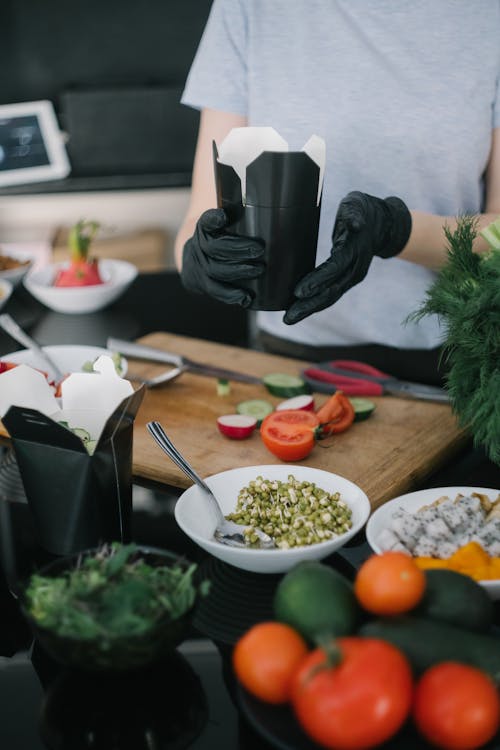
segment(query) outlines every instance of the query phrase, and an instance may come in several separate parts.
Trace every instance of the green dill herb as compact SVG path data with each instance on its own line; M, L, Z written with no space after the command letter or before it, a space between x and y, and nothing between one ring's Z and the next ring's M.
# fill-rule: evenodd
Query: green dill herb
M446 331L442 356L447 367L446 384L452 407L460 426L468 430L476 447L482 446L491 460L500 465L500 248L492 246L488 253L480 254L473 252L473 242L477 234L477 217L463 216L458 219L457 228L453 233L448 226L444 228L448 244L447 262L440 270L435 281L428 291L424 304L409 318L417 320L428 314L437 314Z

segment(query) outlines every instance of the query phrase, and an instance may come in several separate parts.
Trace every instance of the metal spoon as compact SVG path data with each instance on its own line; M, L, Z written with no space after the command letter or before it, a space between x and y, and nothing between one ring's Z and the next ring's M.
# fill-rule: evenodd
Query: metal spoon
M55 379L59 383L65 376L59 369L52 359L37 342L33 339L24 331L19 326L9 314L0 314L0 327L15 340L22 345L36 353L50 368Z
M148 422L147 429L160 447L183 472L204 491L217 520L217 524L214 534L214 538L221 543L233 547L247 547L251 546L244 535L245 526L227 520L224 515L215 496L210 488L179 452L168 437L159 422ZM259 539L259 548L270 549L276 546L272 538L259 529L254 529Z

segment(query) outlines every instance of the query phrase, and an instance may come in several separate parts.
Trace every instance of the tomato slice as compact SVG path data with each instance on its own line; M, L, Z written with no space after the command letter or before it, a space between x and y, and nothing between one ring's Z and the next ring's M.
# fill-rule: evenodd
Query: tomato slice
M317 415L321 423L321 437L324 437L345 431L353 422L355 418L355 411L350 399L340 390L334 393L322 407L318 410Z
M310 411L302 409L278 410L268 415L264 421L270 422L279 425L285 429L289 426L299 425L308 426L314 429L320 424L320 420L316 414Z
M15 363L7 361L0 361L0 374L16 367L17 367L17 363Z
M343 405L339 395L339 391L336 391L316 412L321 423L326 423L340 417L343 411Z
M261 428L261 437L268 450L282 460L287 461L299 461L309 455L315 444L315 433L320 423L318 417L313 412L301 410L284 410L273 412L264 419Z

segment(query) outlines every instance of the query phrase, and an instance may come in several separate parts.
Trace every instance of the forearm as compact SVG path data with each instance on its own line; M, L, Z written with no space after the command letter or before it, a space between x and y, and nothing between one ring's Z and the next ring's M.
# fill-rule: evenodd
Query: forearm
M440 216L418 211L411 211L412 221L412 230L408 243L398 257L431 268L439 268L445 262L447 255L447 243L443 227L448 226L452 232L456 227L458 218ZM486 213L478 215L477 229L480 230L498 218L499 213ZM478 235L474 243L474 250L479 253L486 251L488 246L485 240Z
M184 246L186 242L193 234L195 230L197 219L198 217L187 215L176 237L174 247L175 261L177 269L180 272L182 268L182 259Z

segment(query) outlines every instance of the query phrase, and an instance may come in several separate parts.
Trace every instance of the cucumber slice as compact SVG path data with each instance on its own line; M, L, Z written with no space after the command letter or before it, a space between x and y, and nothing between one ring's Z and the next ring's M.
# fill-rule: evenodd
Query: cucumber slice
M264 418L269 414L274 411L272 404L264 400L258 399L251 399L239 403L236 407L236 412L241 415L252 417L257 420L257 426L259 426Z
M359 421L363 421L369 418L375 409L376 408L375 403L366 398L354 397L348 397L354 409L355 413L355 422Z
M225 396L230 394L231 389L229 380L221 378L217 379L216 391L218 396Z
M272 373L263 377L263 383L271 394L281 398L290 398L298 395L311 393L311 390L309 386L302 378L284 373Z
M87 442L91 440L91 436L89 432L85 429L84 428L74 427L75 428L70 428L72 432L84 442Z
M89 440L85 442L85 446L89 455L93 455L94 454L97 443L97 441L95 440Z

